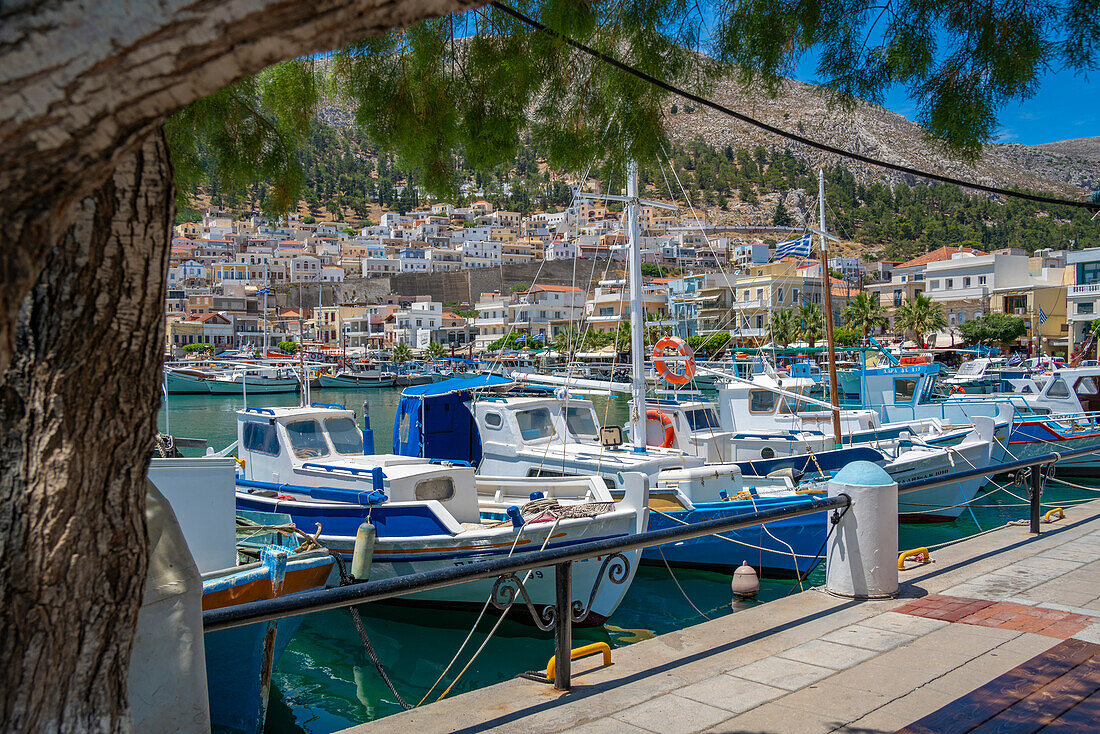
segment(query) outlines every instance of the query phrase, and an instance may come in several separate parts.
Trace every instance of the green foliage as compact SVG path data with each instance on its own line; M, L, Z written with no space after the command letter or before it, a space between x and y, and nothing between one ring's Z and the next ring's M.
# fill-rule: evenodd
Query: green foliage
M646 277L663 277L668 275L657 263L647 263L641 263L641 274Z
M456 315L465 318L476 318L478 313L476 309L465 309L457 308L452 310Z
M968 344L1004 344L1014 341L1025 334L1027 330L1024 320L1015 316L999 313L994 313L967 321L959 325L959 331Z
M825 337L825 325L824 316L819 306L813 302L802 304L798 314L798 326L801 340L807 342L810 347L814 347L817 341Z
M895 312L895 327L908 337L915 339L922 348L927 347L927 339L929 335L946 327L947 321L941 304L934 302L927 296L923 294L917 294L915 298L902 304Z
M790 226L793 221L782 200L780 200L777 204L773 217L772 223L776 226Z
M183 346L183 351L189 354L200 353L212 353L214 350L214 345L207 343L194 343Z
M303 224L316 224L316 218L312 216L302 216L301 220Z
M886 327L889 322L886 308L882 306L877 299L866 292L861 291L850 298L843 312L843 318L847 325L859 333L864 339L871 332L877 329Z
M296 59L271 66L256 76L243 79L185 107L167 121L165 128L176 178L180 208L187 207L187 195L201 184L208 188L213 198L231 205L242 200L253 188L264 209L272 213L282 213L292 208L301 193L302 176L297 151L308 130L320 98L316 72L312 60Z
M857 329L849 327L838 327L834 329L834 341L837 346L845 347L858 345L860 340L860 333Z
M408 344L402 342L395 345L391 352L391 360L397 364L401 364L411 360L413 356L412 351Z
M448 350L442 343L432 341L434 342L430 342L424 353L426 358L433 360L440 359L448 354Z
M198 211L191 209L178 209L176 214L175 223L177 225L185 223L190 223L201 222L204 216Z
M974 4L930 3L920 0L896 0L886 5L834 0L816 3L726 3L715 33L715 52L720 59L740 65L742 82L778 93L782 75L791 73L807 52L817 57L817 77L823 80L834 104L846 104L858 97L881 103L888 92L901 88L917 100L917 116L930 135L954 153L975 159L997 130L997 113L1005 104L1029 98L1036 90L1038 77L1051 67L1084 72L1095 69L1100 40L1096 0L1062 0L1038 3L992 2Z
M772 313L767 327L768 337L771 342L779 346L787 346L798 338L800 328L798 316L793 309L780 309Z
M299 346L298 342L288 341L281 341L276 344L277 348L288 354L293 354L297 353Z
M514 294L524 292L530 289L530 284L528 283L520 282L516 283L511 287L510 292Z

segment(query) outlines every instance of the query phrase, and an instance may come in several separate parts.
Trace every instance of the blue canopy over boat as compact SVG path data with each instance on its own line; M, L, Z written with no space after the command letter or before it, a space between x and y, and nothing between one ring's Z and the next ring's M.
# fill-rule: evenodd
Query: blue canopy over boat
M475 467L481 460L480 438L473 415L465 404L471 397L471 391L510 384L511 380L495 375L481 375L473 378L454 378L434 383L410 387L404 390L397 409L393 434L393 454L422 457L440 460L464 461Z

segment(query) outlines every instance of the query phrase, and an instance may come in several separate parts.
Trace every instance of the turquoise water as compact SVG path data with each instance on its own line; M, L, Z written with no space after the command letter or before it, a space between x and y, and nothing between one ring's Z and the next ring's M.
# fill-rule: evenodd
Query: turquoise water
M400 708L371 665L346 609L308 615L276 668L266 730L269 734L305 732L323 734L398 712ZM800 585L796 581L763 580L758 600L732 603L729 575L675 568L679 589L664 566L642 566L621 606L603 628L574 630L575 646L599 640L618 647L720 616L797 592ZM366 629L392 681L406 700L415 704L428 692L467 636L477 617L475 612L455 612L376 604L359 607ZM504 681L524 671L543 669L553 652L552 635L517 621L526 610L515 609L500 626L477 659L462 676L449 695ZM168 421L173 435L206 439L216 451L235 440L235 411L241 407L241 397L171 395L158 421L162 431ZM1026 517L1028 508L1020 506L1027 490L1009 487L1020 499L1001 491L987 493L976 508L952 523L901 525L900 544L904 548L938 544ZM363 402L368 403L377 452L389 452L399 391L395 389L357 390L316 390L312 400L344 404L362 418ZM459 663L451 669L427 701L434 700L452 682L498 618L492 609L481 621ZM622 424L628 415L625 400L594 397L593 401L604 423ZM1051 484L1043 500L1055 504L1095 495ZM297 394L249 396L250 406L298 405ZM804 584L810 586L824 582L821 567Z

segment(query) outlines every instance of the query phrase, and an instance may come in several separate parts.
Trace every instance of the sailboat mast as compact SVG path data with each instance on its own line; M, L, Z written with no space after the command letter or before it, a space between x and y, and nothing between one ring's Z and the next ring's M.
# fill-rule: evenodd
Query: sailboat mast
M644 319L643 290L642 285L640 239L640 209L637 164L633 159L627 163L628 180L627 184L628 254L628 278L630 293L630 323L633 409L631 415L631 434L634 451L644 453L646 449L645 412Z
M837 378L831 290L831 279L828 268L827 240L825 232L825 194L823 169L819 169L819 192L820 256L822 271L824 318L826 332L830 394L830 401L833 405L832 418L835 444L838 449L842 446L841 424L839 410L839 399Z

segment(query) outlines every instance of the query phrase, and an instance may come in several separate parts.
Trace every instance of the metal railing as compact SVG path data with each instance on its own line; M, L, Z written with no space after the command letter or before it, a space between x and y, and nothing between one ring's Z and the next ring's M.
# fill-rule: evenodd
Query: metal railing
M624 552L721 533L828 510L840 511L849 507L852 500L844 493L832 498L808 499L803 503L626 536L581 543L570 546L483 561L467 565L311 591L203 612L204 632L212 632L307 613L337 609L497 577L492 596L494 605L503 610L521 596L539 629L555 632L555 688L569 690L571 673L572 623L583 621L589 610L572 599L571 563L601 556L606 558L598 576L602 577L616 557L625 564ZM1045 473L1033 468L1100 452L1099 445L1065 452L1052 452L1035 458L987 467L958 471L945 476L899 484L899 495L927 488L957 483L969 478L1009 473L1030 469L1030 533L1039 534L1041 497ZM555 604L537 612L516 574L550 566L555 567ZM496 597L501 584L515 584L499 603ZM620 568L620 579L627 573Z
M324 611L497 577L498 583L511 581L518 587L499 608L506 606L521 593L539 629L554 629L556 661L554 686L566 691L570 686L569 656L572 646L572 622L584 620L588 611L572 601L571 566L573 562L606 555L601 575L613 558L628 551L715 534L824 511L846 509L850 503L849 496L842 494L832 498L810 499L805 502L751 513L731 518L723 518L639 534L582 543L570 546L480 562L468 565L306 592L206 611L203 615L204 631L211 632L313 612ZM516 573L548 567L555 567L555 604L538 612L528 600Z

